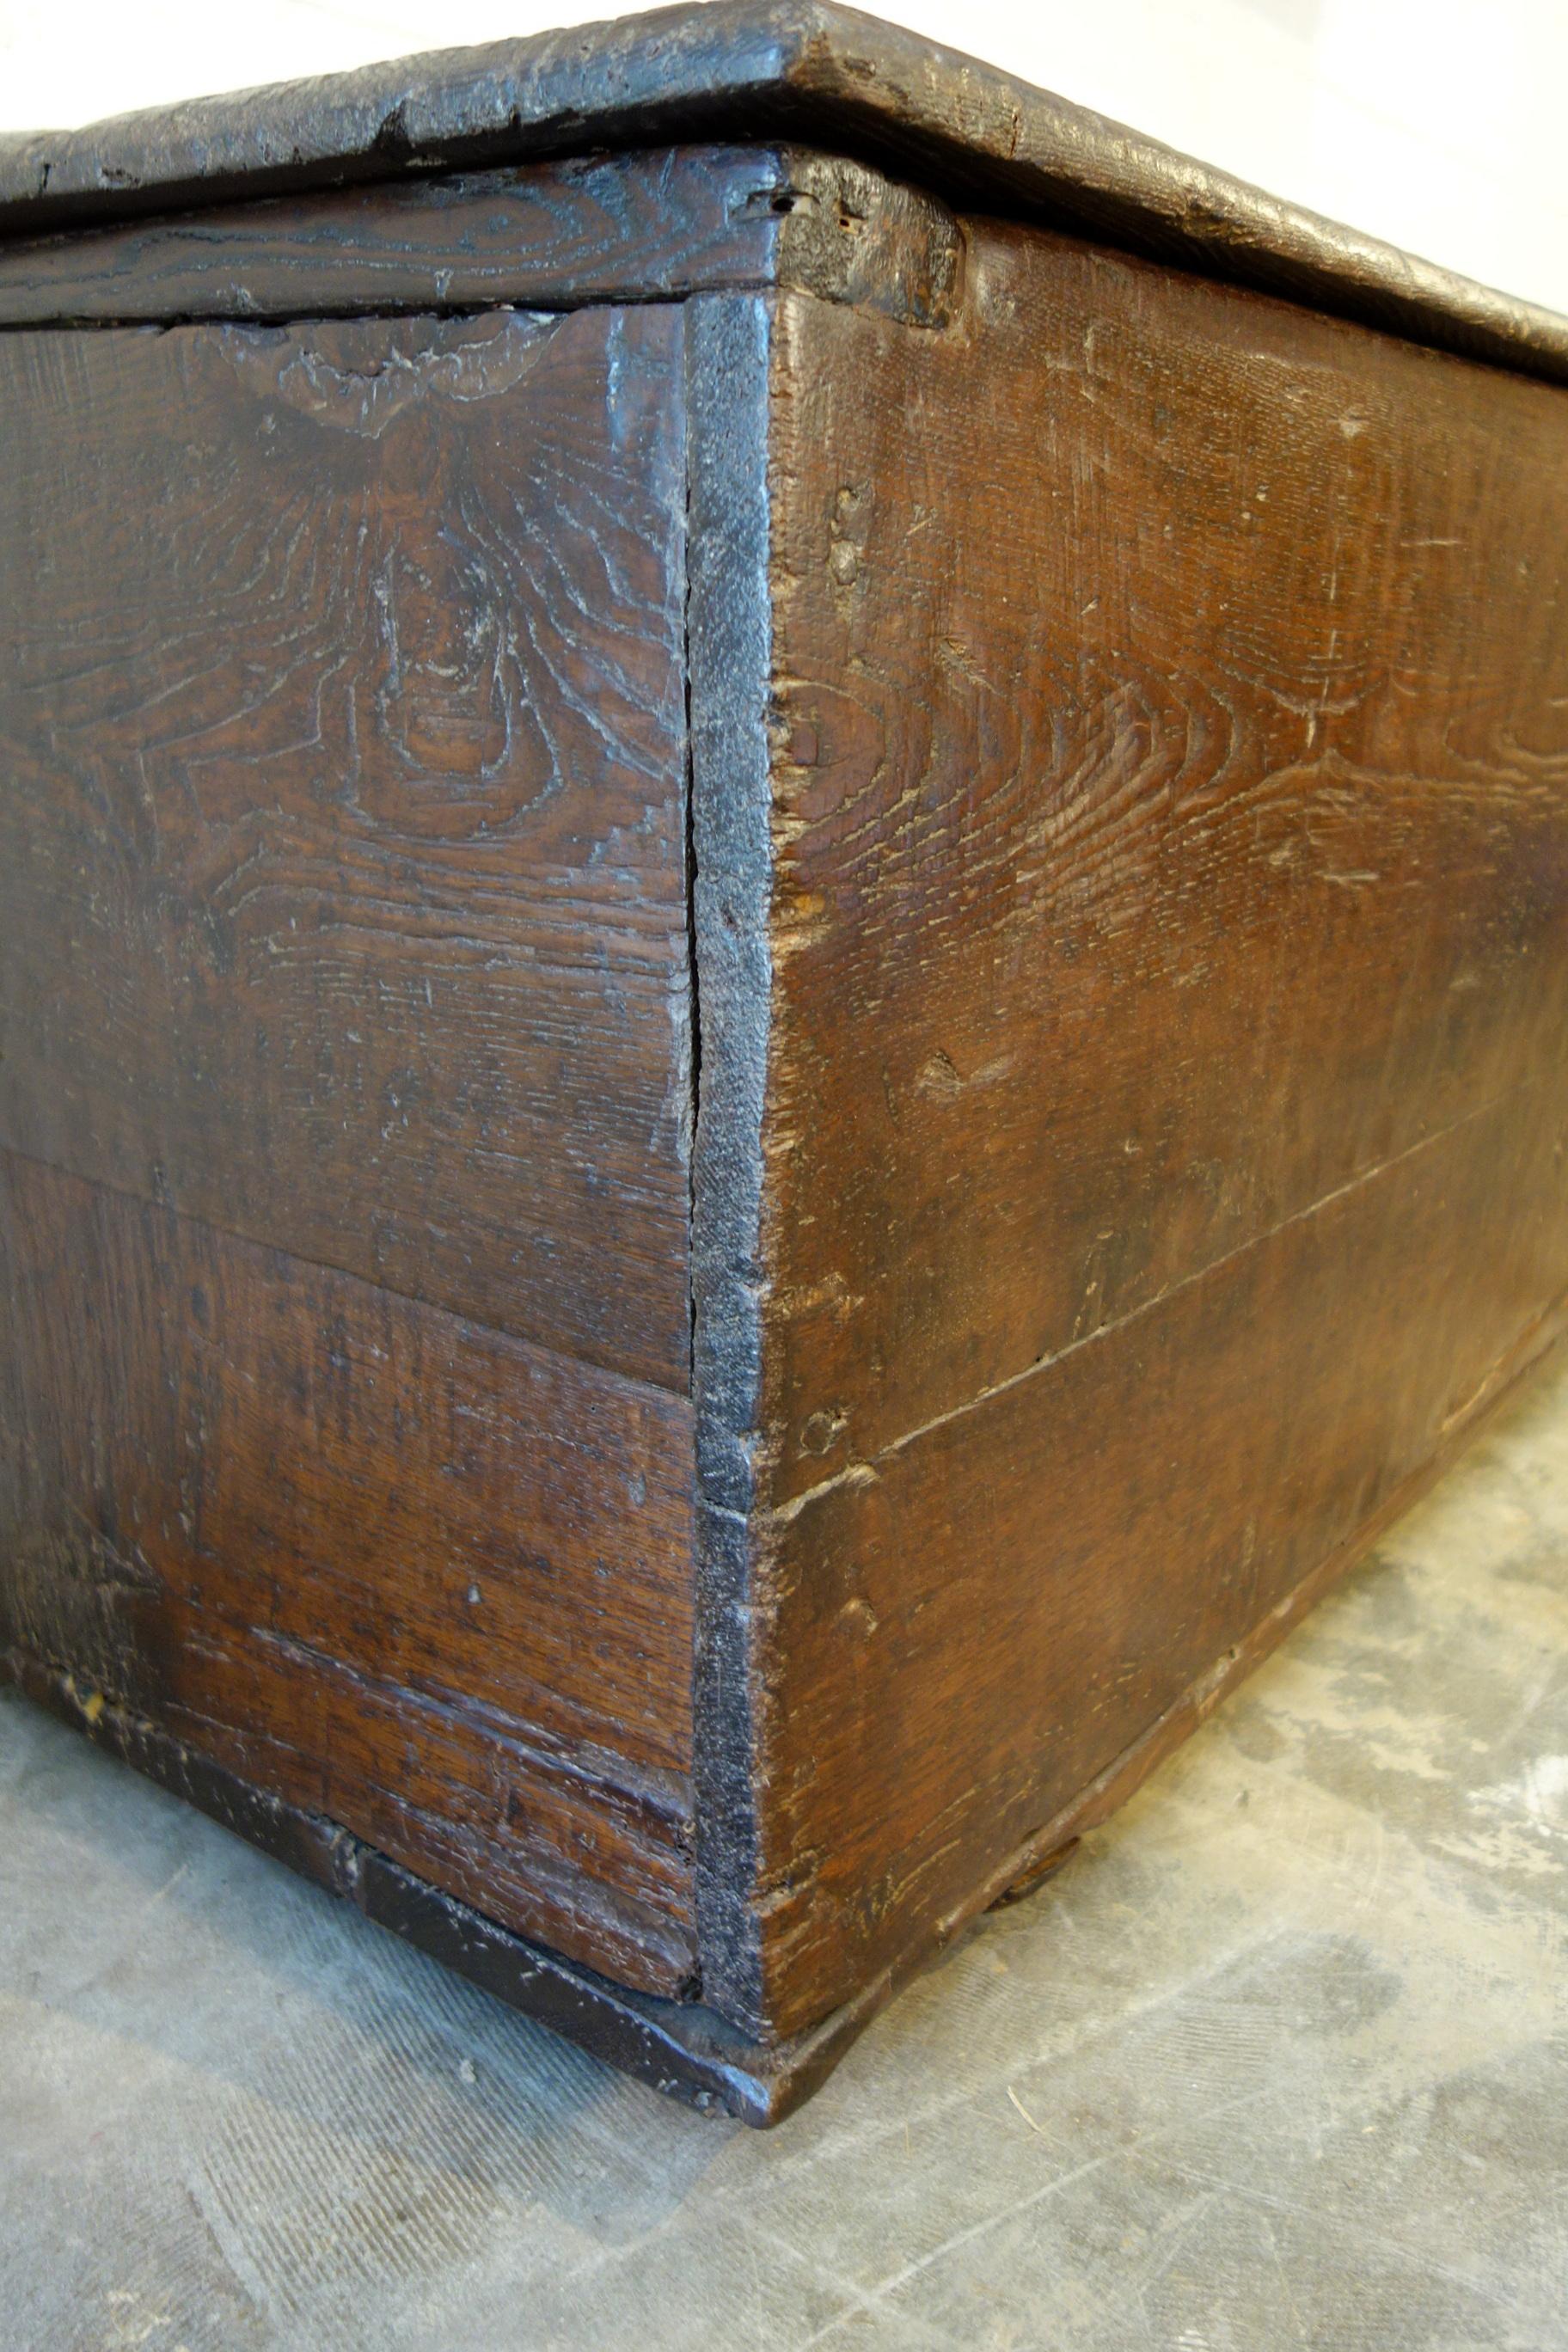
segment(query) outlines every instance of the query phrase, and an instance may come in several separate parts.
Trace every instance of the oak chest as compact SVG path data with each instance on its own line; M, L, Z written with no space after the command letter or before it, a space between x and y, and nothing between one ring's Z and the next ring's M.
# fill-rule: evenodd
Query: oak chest
M685 2095L767 2121L805 2093L900 1975L1105 1813L1398 1510L1561 1328L1568 1272L1568 325L1327 226L1089 116L836 6L720 3L0 148L0 1649L13 1678L139 1766L512 2000Z

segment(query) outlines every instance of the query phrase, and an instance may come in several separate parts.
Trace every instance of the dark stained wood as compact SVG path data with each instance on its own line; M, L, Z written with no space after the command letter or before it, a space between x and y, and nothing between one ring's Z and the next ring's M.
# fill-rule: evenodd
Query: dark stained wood
M784 283L837 300L861 300L929 324L947 316L959 263L957 224L939 203L850 163L785 149L690 147L409 181L224 206L45 239L0 241L0 325L202 317L274 318L474 308L505 302L551 309Z
M836 2007L1039 1828L1064 1811L1330 1557L1347 1565L1368 1522L1568 1319L1563 1169L1568 1110L1508 1099L1174 1292L1130 1323L879 1458L867 1475L826 1487L773 1537L774 1675L764 1715L764 1895L778 1888L762 1944L761 1998L769 2030L787 2034Z
M1561 373L1567 332L832 7L746 3L396 74L13 152L0 250L0 1670L340 1894L631 2067L763 2121L785 2111L921 1958L1104 1814L1412 1495L1568 1321L1568 394L1421 342ZM1194 279L1037 225L1044 207L1209 267ZM764 134L781 144L538 159L594 142ZM1408 342L1215 282L1237 273L1411 331ZM1035 220L955 219L945 199L981 184ZM863 152L924 158L937 193L883 181ZM108 226L39 240L76 205ZM803 118L852 159L795 146Z
M0 567L17 583L0 623L0 1144L672 1390L688 1386L688 1032L683 638L685 462L679 312L652 305L561 314L16 335L0 340Z
M323 1816L269 1796L136 1716L16 1652L0 1651L0 1674L68 1725L291 1868L511 2007L548 2025L605 2061L703 2112L729 2114L754 2126L770 2126L795 2110L829 2074L888 1994L882 1981L823 2027L784 2044L760 2045L700 2002L631 1990L527 1939L444 1893Z
M952 338L901 334L805 305L784 310L774 362L779 496L774 528L778 1018L789 1045L771 1108L800 1181L776 1206L788 1276L775 1295L769 1410L781 1415L780 1500L1053 1357L1545 1068L1568 1041L1568 997L1558 985L1568 884L1568 445L1557 396L1066 243L992 231L972 240L970 318Z
M801 139L909 177L984 211L1079 228L1208 274L1266 289L1424 341L1561 380L1568 377L1568 320L1316 215L998 69L830 0L690 0L629 18L366 67L346 74L149 110L76 131L0 134L0 236L351 181L385 182L399 173L509 164L598 149L700 140Z
M968 224L967 316L941 336L787 299L777 311L772 390L774 906L756 1300L763 1372L745 1456L755 1484L750 1575L731 1596L745 1630L752 1811L752 1958L723 1989L755 2031L788 2033L833 2007L1100 1772L1368 1517L1551 1325L1568 1277L1563 1070L1568 1067L1568 422L1559 394L1039 234Z
M129 1706L243 1780L348 1826L389 1854L510 1925L637 1985L674 1992L693 1969L690 1830L691 1469L689 1403L0 1151L0 1643L71 1670L79 1689Z
M761 283L769 275L780 217L771 209L782 178L779 160L766 150L692 148L411 180L202 210L30 242L0 242L0 318L14 324L78 319L120 320L200 315L270 317L470 307L518 299L550 309L626 296L681 295L696 286Z
M695 299L688 312L688 395L692 431L689 637L693 972L699 1060L691 1229L693 1385L699 1509L694 1706L700 1940L705 1969L721 1989L747 1979L753 1936L749 1894L758 1867L760 1801L756 1764L752 1516L756 1502L763 1333L759 1306L762 1153L773 1004L769 919L773 893L769 556L771 303L762 298Z

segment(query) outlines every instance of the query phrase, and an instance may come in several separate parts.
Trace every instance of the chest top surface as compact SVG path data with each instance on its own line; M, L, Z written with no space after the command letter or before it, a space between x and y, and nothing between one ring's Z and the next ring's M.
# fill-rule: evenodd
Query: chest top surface
M692 138L801 139L902 173L965 205L1074 228L1171 262L1521 372L1568 381L1568 318L1487 288L1254 188L1089 110L832 0L712 0L611 22L367 67L346 74L175 104L76 130L0 135L0 238L33 237L85 223L237 198Z

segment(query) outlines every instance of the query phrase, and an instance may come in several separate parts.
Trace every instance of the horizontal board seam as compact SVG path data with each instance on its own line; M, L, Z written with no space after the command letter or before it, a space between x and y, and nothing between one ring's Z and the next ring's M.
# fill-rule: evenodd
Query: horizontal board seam
M544 1775L616 1798L654 1820L673 1834L690 1832L691 1821L689 1785L685 1775L645 1770L594 1747L593 1762L539 1745L530 1725L502 1709L447 1691L426 1688L368 1671L331 1654L300 1637L258 1624L247 1629L261 1643L422 1713L484 1730L499 1747Z
M100 1176L85 1174L63 1164L21 1150L7 1140L0 1139L0 1155L177 1220L181 1223L215 1234L245 1248L271 1255L353 1285L363 1292L399 1300L462 1330L480 1332L502 1344L552 1362L585 1370L619 1390L661 1407L690 1404L688 1391L629 1374L587 1356L580 1356L370 1277L330 1260L304 1255L284 1244L262 1238Z
M305 326L327 316L344 324L402 317L426 317L458 320L516 310L559 317L594 310L677 306L716 293L747 296L781 290L777 277L763 276L728 278L676 291L616 288L577 298L547 290L510 296L498 291L478 300L445 303L433 299L378 299L363 295L342 309L324 299L275 310L238 306L163 313L154 318L132 312L107 316L71 314L16 319L0 314L0 333L123 331L164 333L193 327L227 325L269 328ZM784 289L811 299L830 299L808 287L786 284Z
M1230 1267L1279 1236L1303 1223L1499 1108L1516 1095L1534 1087L1540 1081L1530 1077L1379 1162L1163 1289L1121 1317L1038 1359L1017 1372L892 1439L869 1457L856 1462L758 1516L777 1526L793 1522L813 1502L833 1491L875 1482L879 1465L930 1434L958 1421L1055 1368L1090 1346L1124 1331L1179 1296Z
M203 1747L84 1678L66 1663L26 1644L0 1645L0 1684L7 1683L65 1717L99 1745L145 1772L149 1752L179 1768L177 1778L159 1769L149 1775L279 1861L293 1863L290 1851L258 1835L249 1822L259 1817L311 1831L332 1871L329 1879L307 1870L331 1891L352 1898L366 1859L383 1859L379 1847L336 1818L261 1788L207 1753ZM602 1924L621 1934L636 1933L620 1906L646 1913L683 1989L644 1998L685 1999L692 1979L688 1924L680 1914L658 1908L578 1873L563 1879L535 1861L532 1867L539 1891L552 1903L568 1901L581 1911L589 1894L604 1898L597 1907ZM468 1909L461 1900L391 1859L387 1865L404 1873L437 1902ZM223 1790L232 1806L220 1811L202 1799L201 1787ZM523 1933L496 1921L496 1932L510 1937ZM567 1963L596 1974L591 1961Z

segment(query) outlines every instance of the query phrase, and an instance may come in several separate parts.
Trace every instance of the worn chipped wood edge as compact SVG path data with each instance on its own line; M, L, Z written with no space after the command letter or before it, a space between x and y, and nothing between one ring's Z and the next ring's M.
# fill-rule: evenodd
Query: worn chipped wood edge
M636 1992L510 1931L424 1881L334 1822L262 1792L148 1721L78 1683L68 1672L16 1649L0 1652L0 1677L75 1730L250 1843L521 2013L543 2024L617 2069L697 2109L763 2126L780 2121L816 2088L865 2021L860 2003L785 2046L763 2051L701 2006Z
M795 138L923 175L939 196L1095 234L1208 274L1260 288L1435 346L1556 380L1568 382L1568 317L1497 291L1258 190L1089 110L831 0L711 0L625 19L145 111L73 131L0 136L0 236L32 235L48 226L464 164L512 163L584 149L702 137Z
M755 1710L765 1699L752 1581L755 1563L756 1439L763 1372L761 1231L767 1059L773 1016L773 751L769 726L772 674L771 501L768 477L773 313L766 297L697 299L686 310L689 486L688 656L695 1120L692 1168L692 1381L697 1471L696 1623L693 1705L698 1949L704 1997L716 2007L743 2014L756 2008L757 1952L752 1902L761 1847Z
M767 404L773 308L714 299L688 310L693 571L689 584L695 1025L699 1042L692 1253L700 1534L696 1693L699 1953L704 1999L767 2039L762 1925L771 1894L762 1868L767 1790L758 1777L767 1708L777 1704L768 1648L775 1522L802 1507L804 1496L771 1514L758 1508L768 1435L762 1424L763 1140L769 1047L775 1016L772 966L773 915L772 602L755 584L772 571ZM1057 1856L1118 1807L1442 1473L1543 1353L1558 1344L1560 1317L1533 1326L1436 1450L1305 1580L1069 1801L972 1889L962 1905L854 1999L874 2008L967 1922L1021 1884L1046 1874Z
M488 1992L620 2070L703 2113L727 2115L757 2128L779 2124L819 2088L883 2005L931 1963L981 1915L1019 1889L1026 1898L1089 1830L1102 1823L1277 1646L1310 1609L1438 1479L1452 1462L1568 1342L1568 1308L1531 1334L1522 1351L1436 1450L1359 1528L1072 1801L984 1878L970 1897L820 2024L770 2048L749 2039L710 2008L633 1992L508 1930L424 1882L330 1820L269 1797L98 1693L80 1689L69 1673L17 1650L0 1651L0 1679L218 1822Z
M0 242L0 329L27 329L224 319L260 324L310 316L447 312L507 304L556 310L595 304L668 301L703 293L778 288L879 310L909 325L939 329L950 323L962 276L963 232L942 203L859 163L787 146L699 146L646 150L272 196Z

